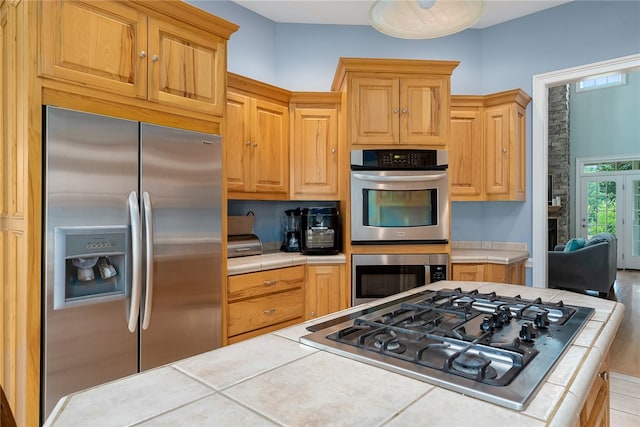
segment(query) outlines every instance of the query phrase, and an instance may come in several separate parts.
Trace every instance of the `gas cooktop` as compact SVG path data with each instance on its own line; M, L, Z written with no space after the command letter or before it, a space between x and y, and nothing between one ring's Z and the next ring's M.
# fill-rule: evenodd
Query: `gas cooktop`
M377 366L439 386L516 410L523 410L550 370L592 314L595 309L556 303L544 302L539 298L534 300L480 293L476 290L463 292L458 288L422 292L310 327L314 332L300 338L301 343Z

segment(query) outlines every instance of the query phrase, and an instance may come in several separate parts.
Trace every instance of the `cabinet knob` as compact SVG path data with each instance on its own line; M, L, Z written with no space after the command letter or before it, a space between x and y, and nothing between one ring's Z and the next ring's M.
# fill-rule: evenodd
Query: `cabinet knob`
M140 51L139 55L141 59L142 58L145 58L147 55L148 54L144 51Z
M334 148L332 148L331 151L331 153L335 154L336 153L336 149Z
M398 108L394 108L393 112L396 113L398 113L399 109L398 111Z
M503 153L507 153L507 149L505 148L502 149Z
M159 56L157 55L153 55L152 57L152 61L155 62L157 62L159 60Z
M257 147L258 145L259 144L255 143L254 142L253 147Z
M248 146L252 145L251 144L250 140L249 142L248 140L245 145Z
M312 317L316 317L316 315L315 311L311 311L310 316Z
M266 315L270 315L275 313L276 312L276 308L272 308L265 310L262 312Z
M608 381L609 377L609 375L608 371L603 371L598 374L598 376L604 380L604 381Z
M406 108L402 110L403 115L404 114L407 114L408 112L408 111Z

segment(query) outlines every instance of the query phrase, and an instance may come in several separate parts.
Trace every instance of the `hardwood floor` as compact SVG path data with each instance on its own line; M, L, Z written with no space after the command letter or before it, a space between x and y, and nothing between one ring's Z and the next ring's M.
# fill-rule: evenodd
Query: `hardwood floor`
M610 400L611 418L610 426L615 427L635 427L640 425L640 271L618 270L613 292L609 298L625 304L625 312L621 325L610 350L610 365L612 371L610 377Z
M625 304L625 313L621 324L610 350L610 359L612 370L619 373L640 378L640 271L625 270L627 271L618 270L617 276L612 293L609 298Z

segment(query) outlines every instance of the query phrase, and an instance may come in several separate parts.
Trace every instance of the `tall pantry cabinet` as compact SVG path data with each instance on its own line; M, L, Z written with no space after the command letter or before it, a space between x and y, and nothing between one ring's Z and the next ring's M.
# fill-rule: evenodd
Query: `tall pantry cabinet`
M0 120L0 179L3 189L0 198L0 381L19 426L40 426L40 376L42 172L42 105L52 105L93 113L197 131L219 134L223 125L226 94L226 42L237 26L178 0L157 2L149 0L111 1L52 0L47 2L20 0L0 0L0 43L2 47L0 69L0 93L2 97Z

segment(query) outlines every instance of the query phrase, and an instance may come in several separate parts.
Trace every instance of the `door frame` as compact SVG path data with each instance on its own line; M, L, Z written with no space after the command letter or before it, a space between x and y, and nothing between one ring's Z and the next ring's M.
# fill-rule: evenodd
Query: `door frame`
M560 84L569 83L593 75L611 72L629 71L640 68L640 53L623 57L550 72L533 76L532 116L533 120L532 129L532 170L538 173L531 173L532 179L532 258L533 272L532 287L547 288L547 263L548 241L547 222L548 214L547 191L548 157L548 96L549 88Z

